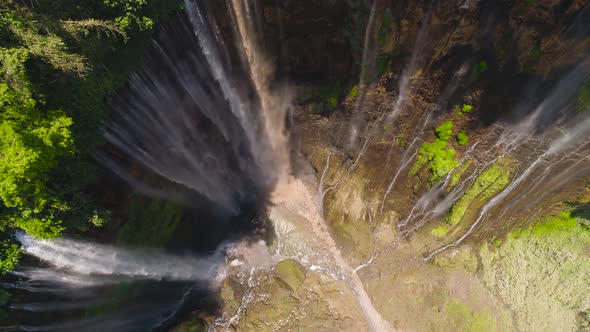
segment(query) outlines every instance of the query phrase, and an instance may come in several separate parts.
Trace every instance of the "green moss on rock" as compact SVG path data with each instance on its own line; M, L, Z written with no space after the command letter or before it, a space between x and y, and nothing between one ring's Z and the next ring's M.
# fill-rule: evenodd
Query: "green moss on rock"
M475 332L490 331L496 331L494 319L490 313L476 311L469 307L464 303L457 299L453 299L448 305L444 307L443 311L450 326L457 331L471 331Z
M449 186L449 190L455 187L459 182L462 176L467 170L471 165L471 161L470 160L455 168L451 174L451 176Z
M472 186L464 194L453 206L447 218L447 223L453 226L459 223L469 208L473 205L479 205L487 200L496 194L508 185L510 181L510 173L508 169L496 163L482 172L476 179Z
M461 246L444 252L436 256L433 261L434 265L445 268L457 269L461 269L471 273L476 273L478 266L478 260L477 256L470 247L466 246Z
M436 237L442 237L446 235L450 230L451 229L450 226L445 224L446 225L441 225L432 229L431 234Z
M298 262L291 259L287 259L280 262L275 268L275 272L277 277L288 286L291 290L295 290L302 284L305 279L306 273L306 269Z
M225 306L225 308L232 316L237 312L241 302L241 297L238 293L236 288L241 288L240 282L236 282L229 278L226 278L223 283L220 292L220 296Z
M574 218L568 212L559 215L545 218L533 226L510 233L504 241L496 247L485 246L481 248L480 253L484 273L483 280L514 312L519 329L534 331L566 331L583 330L585 322L584 313L590 306L590 283L587 278L590 274L590 231L583 226L582 220Z

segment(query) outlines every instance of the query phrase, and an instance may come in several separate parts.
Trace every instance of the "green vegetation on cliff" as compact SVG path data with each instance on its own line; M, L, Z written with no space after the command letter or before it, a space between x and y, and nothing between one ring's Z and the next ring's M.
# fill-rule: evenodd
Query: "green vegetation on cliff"
M484 60L482 60L476 65L474 67L472 71L470 79L472 83L473 82L478 81L482 74L487 71L488 67L488 63Z
M510 173L507 168L498 163L495 163L479 174L472 185L465 193L453 206L446 220L449 225L453 226L459 223L469 208L475 208L482 204L500 191L510 183Z
M590 230L587 226L588 220L576 218L569 212L564 212L556 216L547 217L532 226L510 233L502 243L495 247L483 246L480 251L483 268L483 281L513 310L519 329L524 330L547 331L562 331L587 330L590 326L589 314L590 302L590 284L587 279L590 274L590 257L588 253L590 246Z
M18 261L20 254L19 247L15 244L7 240L0 242L0 274L10 271L14 269Z
M450 329L454 329L458 331L470 331L474 332L487 331L496 331L494 317L488 312L479 312L468 306L464 303L456 299L454 299L444 307L443 310L447 322Z
M459 133L457 136L457 142L460 146L464 146L465 145L469 142L469 138L464 129L463 131L459 132Z
M452 136L453 130L453 125L452 121L447 121L435 129L437 137L433 143L425 143L420 147L418 156L414 165L409 173L412 177L425 166L429 166L432 174L430 181L432 183L436 183L446 176L450 171L458 165L458 161L454 160L455 154L455 150L447 147L448 142Z
M497 162L486 169L478 175L474 182L466 191L463 195L452 207L443 224L436 227L431 230L431 235L438 237L443 237L456 225L460 222L468 211L474 211L479 208L489 199L506 187L510 182L510 170L505 166L505 162ZM470 162L468 162L455 169L451 175L450 188L457 185L461 176L470 166Z
M118 241L124 244L157 247L163 247L171 240L177 227L183 216L183 209L175 204L165 201L149 199L141 197L133 197L130 202L129 213L123 226L118 232Z
M38 237L45 238L57 236L69 229L86 230L90 225L99 226L107 223L110 213L99 205L96 191L87 190L97 181L92 154L97 144L101 143L100 126L102 121L104 99L124 83L148 43L153 24L180 4L179 0L154 1L150 0L106 0L100 1L39 0L35 1L4 1L0 5L0 230L4 239L0 254L3 258L2 271L8 270L14 265L17 256L9 239L14 228L21 228Z
M448 190L450 190L459 184L459 182L462 176L467 170L471 165L471 161L469 159L468 161L463 163L454 169L450 176L451 176Z
M460 117L466 113L470 113L472 109L472 105L467 104L463 104L461 108L459 105L455 105L454 108L458 115Z

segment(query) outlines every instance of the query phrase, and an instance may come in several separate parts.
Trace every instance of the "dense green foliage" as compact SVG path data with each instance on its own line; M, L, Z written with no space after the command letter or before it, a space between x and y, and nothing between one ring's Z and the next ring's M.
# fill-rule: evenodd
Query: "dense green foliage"
M453 206L447 218L447 223L452 226L453 226L459 223L467 211L467 209L473 206L478 206L482 204L509 184L510 180L510 173L506 167L504 167L497 162L479 174L475 181L465 193Z
M37 110L35 100L24 96L20 96L6 85L0 83L0 106L2 110L0 114L0 153L1 157L0 162L0 197L6 207L23 209L30 208L34 211L41 211L46 205L51 204L49 195L46 189L47 173L56 165L58 156L73 153L73 140L69 129L73 121L61 111L50 110L44 115Z
M18 247L8 240L14 229L19 228L41 238L54 237L69 229L85 230L90 226L100 226L108 221L110 214L87 189L95 183L97 175L92 156L95 146L101 142L100 127L103 116L103 99L122 85L147 45L153 24L180 4L178 0L157 1L153 0L56 0L16 1L8 0L0 4L0 230L4 239L0 248L0 273L12 269L18 260Z
M454 106L454 110L458 112L458 116L460 117L466 113L467 113L471 112L472 108L472 105L467 104L463 104L461 108L458 104Z
M435 129L436 134L439 139L445 142L449 140L452 135L453 131L453 122L451 121L447 121Z
M452 136L453 130L453 125L452 121L447 121L435 129L437 137L433 143L424 143L420 148L416 162L410 171L411 176L415 175L419 170L428 165L432 173L431 182L436 183L446 176L450 171L458 165L458 162L454 159L455 155L455 150L447 147L448 142Z
M464 146L465 145L469 142L469 138L465 131L464 130L460 132L459 133L457 136L457 142L460 146Z
M16 244L14 244L7 240L0 242L0 274L13 270L18 261L20 253L19 248Z

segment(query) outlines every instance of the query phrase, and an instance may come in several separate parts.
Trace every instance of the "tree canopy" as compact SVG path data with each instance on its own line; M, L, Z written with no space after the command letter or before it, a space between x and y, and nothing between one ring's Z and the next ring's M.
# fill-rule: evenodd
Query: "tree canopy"
M55 237L70 229L83 231L89 227L103 225L110 216L109 211L102 207L96 193L86 189L95 182L97 177L92 154L97 145L101 143L100 129L105 98L123 84L148 43L151 31L155 23L174 9L180 8L180 0L26 0L8 0L0 3L0 274L13 269L19 257L18 248L10 235L17 229L22 229L35 236L43 238Z

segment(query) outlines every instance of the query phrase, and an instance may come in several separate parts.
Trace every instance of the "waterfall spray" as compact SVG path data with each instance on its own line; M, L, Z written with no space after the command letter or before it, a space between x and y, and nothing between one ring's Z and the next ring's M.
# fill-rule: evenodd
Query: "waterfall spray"
M410 86L410 79L419 64L419 58L425 42L429 23L434 1L432 1L429 6L428 11L417 35L416 40L409 63L403 70L400 78L397 98L390 113L387 118L387 123L390 123L394 121L402 110L405 102L407 91Z
M16 237L22 245L22 249L27 253L36 257L59 269L65 269L75 274L84 276L91 275L102 275L127 278L133 278L159 280L178 280L207 281L214 280L223 259L223 247L210 257L175 256L155 251L122 249L111 246L82 242L66 239L40 240L20 231ZM59 280L59 275L46 275L45 278L54 278L62 282L69 282L63 279ZM78 282L80 278L71 280Z
M285 130L285 116L291 102L291 95L288 88L277 88L273 78L273 68L261 49L257 35L256 8L251 8L252 2L230 1L230 17L234 20L238 54L244 59L244 69L232 67L228 46L212 14L203 8L207 5L193 0L185 0L185 6L191 27L187 27L181 22L178 26L162 28L162 41L155 41L147 63L156 64L130 76L128 96L110 101L116 118L105 126L105 136L108 141L143 167L164 179L203 196L232 214L240 214L243 201L256 200L258 193L265 192L290 172L288 140ZM123 178L147 194L159 196L171 196L174 191L164 193L161 185L153 185L144 179L138 179L137 173L117 159L100 153L99 159ZM193 31L194 45L180 38L189 29ZM186 49L178 49L175 44L188 44Z
M545 162L550 163L538 177L537 181L546 177L554 164L563 162L568 160L576 162L576 158L586 160L588 156L579 155L584 151L589 152L584 147L589 144L590 124L590 117L586 115L575 116L574 124L569 127L558 131L558 136L552 135L553 131L541 134L539 138L535 137L534 132L548 121L555 121L560 120L559 113L567 110L574 93L584 80L586 73L584 69L587 64L583 63L560 81L549 96L528 116L515 126L506 128L495 146L504 146L503 154L511 153L528 143L539 145L545 138L552 143L542 149L543 152L500 192L486 203L480 210L477 217L465 233L453 242L437 249L426 256L424 260L429 260L439 253L463 242L485 219L493 208L500 204L523 184ZM539 185L529 186L519 195L521 200ZM559 186L565 185L573 178L567 177L559 181ZM500 217L505 214L510 205L501 212ZM571 168L559 174L566 174ZM589 168L583 167L580 172ZM573 152L567 152L573 148ZM553 190L557 189L554 185Z
M273 94L271 87L272 77L274 69L261 49L261 41L255 37L261 33L260 28L256 29L260 24L247 13L250 9L247 1L232 0L232 8L237 22L238 30L246 57L250 74L261 102L261 111L265 130L272 149L272 163L279 179L285 178L289 172L289 155L287 137L285 131L285 119L286 113L290 105L292 97L290 93L287 89L283 89L280 94ZM256 11L258 1L254 0Z

